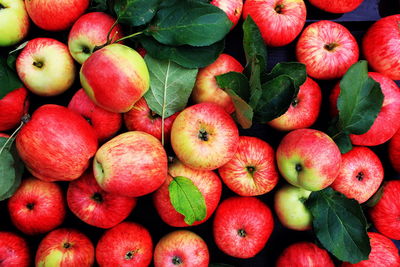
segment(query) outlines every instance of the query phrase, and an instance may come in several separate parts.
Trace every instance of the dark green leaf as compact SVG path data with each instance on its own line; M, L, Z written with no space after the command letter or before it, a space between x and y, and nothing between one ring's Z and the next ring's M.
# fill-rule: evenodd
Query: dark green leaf
M14 159L10 151L10 146L11 142L10 142L6 145L7 139L9 138L0 137L0 200L7 198L2 196L6 194L12 188L16 178L16 171L14 167ZM7 146L3 148L4 144Z
M7 63L8 67L15 71L16 69L15 65L16 61L17 58L21 50L27 45L29 41L27 41L21 44L15 49L9 52L7 59Z
M197 1L185 0L179 0L174 5L160 8L155 17L154 23L153 21L146 31L146 34L150 34L158 41L164 44L177 46L181 45L202 46L208 46L223 39L227 33L229 33L232 24L225 13L219 8L210 4Z
M89 10L92 11L96 11L103 12L107 11L108 7L107 2L107 0L92 0L91 3Z
M140 26L145 24L149 22L154 16L156 14L159 3L162 0L116 0L114 5L114 9L118 17L118 21L123 24L126 24L132 26Z
M22 82L19 79L16 73L7 65L7 61L3 58L0 57L0 99L1 99L10 92L23 86Z
M249 102L250 106L254 109L257 109L258 104L260 100L262 93L261 74L260 57L257 57L252 60L250 64L251 68L251 72L249 80L250 90L250 97Z
M349 152L352 148L353 147L350 139L349 135L345 133L339 133L339 134L333 137L333 139L339 148L341 153L343 154Z
M239 72L227 72L229 73L222 74L215 77L217 82L218 86L223 89L230 89L234 91L237 95L245 101L249 101L249 82L246 77L246 76Z
M237 122L243 127L241 128L247 129L251 127L252 125L253 114L253 110L249 105L248 103L244 101L241 97L236 94L236 92L231 89L225 89L226 93L230 96L235 107L235 112L234 117Z
M193 183L190 179L185 177L179 176L178 177L174 177L169 186L169 192L171 203L177 212L185 216L184 220L188 225L192 225L194 222L203 220L206 217L207 211L204 197L197 187Z
M364 205L370 208L374 207L380 200L383 195L384 189L386 182L384 182L374 194Z
M222 52L224 48L224 41L218 42L210 46L198 47L187 46L189 45L175 47L161 44L152 38L143 36L140 39L141 44L152 57L162 60L170 60L184 67L189 68L201 68L207 66L215 61Z
M367 232L367 222L360 206L356 200L347 198L342 194L329 188L320 191L312 192L305 203L307 207L311 212L313 216L313 225L314 231L318 239L325 248L340 260L352 263L356 263L367 259L371 250L369 239Z
M262 82L265 82L284 74L287 75L293 79L296 87L300 87L306 80L307 76L305 65L301 63L295 62L283 62L275 65L271 72L267 74L262 77Z

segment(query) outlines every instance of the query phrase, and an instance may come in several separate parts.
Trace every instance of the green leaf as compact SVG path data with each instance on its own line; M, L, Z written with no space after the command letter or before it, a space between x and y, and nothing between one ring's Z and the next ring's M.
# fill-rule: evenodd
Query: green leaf
M107 0L92 0L90 6L89 10L92 11L96 11L103 12L107 11L108 7L107 2Z
M225 46L224 41L218 42L210 46L198 47L194 47L186 45L177 47L164 45L158 42L150 37L146 37L142 36L140 39L141 44L152 57L162 60L170 60L186 68L201 68L207 66L215 61L222 52Z
M24 170L24 166L22 162L19 157L14 144L13 143L14 139L9 140L6 145L8 138L0 137L0 201L4 200L12 196L20 185L22 174ZM4 144L6 146L3 148Z
M10 92L23 86L22 82L19 79L16 73L7 65L7 61L4 58L0 57L0 100L6 95Z
M225 89L226 93L230 96L235 107L235 112L234 117L237 122L241 125L243 129L247 129L251 127L252 126L253 114L253 110L250 105L246 102L238 95L237 95L235 91L231 89Z
M154 21L147 29L145 33L153 36L158 41L164 44L177 46L181 45L202 46L208 46L223 39L230 30L232 24L223 10L213 5L197 1L185 0L176 1L174 5L165 7L161 6L155 17Z
M118 17L118 21L123 24L126 24L132 26L140 26L145 24L149 22L155 15L160 2L160 0L116 0L114 5L114 9Z
M249 80L250 90L250 97L249 102L250 106L254 109L257 109L262 94L261 73L261 67L259 63L260 61L259 62L260 57L256 57L251 63L251 72Z
M192 225L194 222L203 220L206 217L207 211L204 197L197 187L193 183L190 179L185 177L179 176L178 177L174 177L169 186L169 192L171 203L177 212L185 216L184 220L188 225Z
M384 190L384 188L386 184L386 182L384 182L374 194L366 203L365 201L365 206L369 207L370 208L374 207L380 200L382 198Z
M217 82L218 86L223 89L231 89L241 98L246 101L250 100L249 99L249 82L244 74L243 74L239 72L232 72L234 71L219 75L215 77Z
M348 152L352 149L353 146L352 145L351 140L348 134L344 133L339 133L339 134L333 137L333 139L339 148L341 153L344 154Z
M17 58L21 50L27 45L29 41L27 41L21 44L15 49L9 52L7 59L7 63L8 67L15 71L16 69L15 65L16 61Z
M277 64L276 64L270 73L263 75L262 80L263 83L284 74L292 78L296 87L300 87L306 80L307 77L306 68L304 64L296 62L282 62Z
M367 222L360 206L356 200L347 198L342 194L329 188L320 191L312 192L308 199L305 203L307 207L311 212L313 217L313 225L314 231L318 239L325 248L340 260L345 262L356 263L367 259L371 250L369 239L367 232Z

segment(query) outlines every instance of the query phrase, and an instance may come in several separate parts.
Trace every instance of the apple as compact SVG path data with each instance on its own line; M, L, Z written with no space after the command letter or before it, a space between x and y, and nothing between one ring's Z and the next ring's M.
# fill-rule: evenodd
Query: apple
M243 66L233 57L227 54L221 54L213 63L199 70L196 78L195 85L193 89L191 97L194 103L209 102L215 103L225 109L226 112L230 114L230 113L234 112L235 108L230 96L222 89L218 85L215 77L219 75L233 71L236 72L243 72Z
M332 13L345 13L350 12L356 9L363 1L364 0L337 0L333 1L325 0L309 0L310 3L316 7L324 11Z
M269 144L259 138L246 136L240 136L238 148L232 159L218 169L218 171L224 183L235 193L242 196L251 196L262 195L272 190L278 182L279 177L275 162L275 152Z
M342 155L342 163L337 177L331 185L333 189L344 194L348 198L352 198L356 200L360 203L363 203L369 199L378 189L384 178L384 168L379 158L373 151L366 147L353 147L350 151Z
M44 181L70 181L76 179L81 176L85 169L89 166L89 162L96 152L98 146L97 137L93 129L85 119L78 114L65 107L51 104L47 104L40 107L34 112L30 121L25 124L17 135L16 140L16 147L19 155L32 175Z
M94 247L90 239L80 232L74 229L61 228L52 231L43 238L38 247L35 259L35 266L39 267L52 266L79 266L81 267L92 266L94 262Z
M20 186L8 202L8 209L12 223L23 233L31 235L49 232L59 226L64 220L66 212L66 208L65 201L61 187L57 183L46 182L33 178L29 178L23 180Z
M388 149L389 157L391 163L393 168L399 173L400 173L400 130L398 130L395 135L391 138Z
M207 245L201 237L193 232L186 230L176 230L162 237L157 244L154 251L154 267L175 266L181 265L184 266L188 266L207 267L209 263L209 253Z
M124 119L125 125L129 131L142 131L152 135L161 141L162 137L162 117L150 110L144 97L141 97L135 104L130 111L124 114ZM169 142L172 125L178 113L176 113L164 119L164 140Z
M312 222L313 218L310 212L304 203L308 198L311 192L301 188L286 184L277 191L276 192L274 198L274 208L279 220L285 227L290 229L299 231L310 230L312 226Z
M172 126L171 133L171 144L173 149L180 161L186 165L195 169L211 170L216 169L227 163L234 155L237 149L239 141L239 136L238 129L234 121L229 114L225 112L223 108L213 103L204 102L186 108L177 116Z
M76 21L69 32L68 43L69 50L72 56L77 62L81 64L92 54L95 47L106 44L108 34L116 19L105 13L101 12L92 12L83 15ZM123 37L122 27L117 23L110 34L110 40L112 43Z
M26 241L21 237L15 234L10 232L0 231L0 265L5 267L9 266L14 267L28 267L30 263L30 253L28 245Z
M16 63L16 69L20 79L31 92L41 96L53 96L61 94L71 87L75 79L75 67L74 62L68 51L68 47L64 44L54 39L48 38L36 38L28 42L17 58Z
M153 244L151 236L148 230L139 224L131 222L123 222L105 232L98 242L96 248L96 260L99 266L126 266L145 267L149 265L152 259L153 253Z
M0 133L0 137L7 138L11 137L9 135L4 133Z
M392 239L400 240L400 219L399 221L400 213L400 180L392 180L385 183L382 195L378 203L368 211L372 222L375 227L379 232L388 237Z
M355 145L364 146L374 146L382 144L389 140L396 132L400 127L400 121L398 118L400 115L400 106L396 103L400 103L400 90L394 81L381 74L373 72L369 72L368 75L373 79L380 84L384 98L381 110L370 129L366 133L359 135L350 135L351 142ZM331 92L330 100L331 102L330 106L335 109L331 113L336 116L337 112L336 106L337 100L340 93L340 84L337 84Z
M398 249L392 241L386 237L378 233L372 232L367 232L370 239L371 251L369 255L369 259L360 262L355 264L352 264L345 262L340 267L364 267L387 266L400 266L400 258L399 254Z
M245 0L243 8L243 19L246 19L248 15L250 15L258 27L265 42L269 46L284 46L292 42L300 33L304 26L306 19L306 7L303 0Z
M254 197L230 197L221 202L215 213L213 224L213 232L214 240L219 249L230 256L238 258L249 258L253 257L263 249L273 231L274 225L272 214L268 206L258 199Z
M216 6L223 10L225 12L229 19L233 24L231 28L231 30L236 26L241 16L242 12L243 4L243 0L213 0L209 3Z
M65 0L61 1L43 0L25 0L26 9L29 15L29 16L36 25L41 28L48 31L60 31L68 29L78 18L82 15L89 5L89 0Z
M137 200L134 198L116 195L108 193L101 189L94 177L92 172L87 172L79 178L69 183L67 194L67 201L69 209L81 220L90 225L101 228L110 228L120 223L129 216L136 205Z
M28 15L26 11L24 1L22 0L0 0L0 47L10 46L18 43L26 37L29 29L30 24Z
M324 189L333 183L339 172L341 161L341 154L339 149L333 140L326 134L320 131L311 129L298 129L287 134L281 141L277 149L276 156L279 170L283 177L291 184L310 191L316 191Z
M322 95L321 90L319 86L315 81L308 77L307 78L304 84L300 86L300 89L296 98L292 102L288 110L284 114L279 117L268 122L267 124L275 129L282 131L288 131L303 128L307 128L314 124L318 117L320 110L322 99Z
M201 224L209 219L219 204L222 190L222 184L218 176L214 172L207 170L196 170L184 165L180 161L176 160L168 167L168 177L161 187L153 193L153 203L159 215L164 222L173 227L185 227L189 225L184 220L184 216L176 211L172 205L169 193L169 184L173 181L173 177L183 176L191 180L204 197L207 211L206 217L203 220L194 222L193 225Z
M296 266L297 267L307 267L316 266L333 267L335 266L327 251L310 242L299 242L291 245L285 249L279 257L276 263L276 267Z
M28 96L28 92L24 87L13 90L7 94L7 95L0 99L0 131L6 131L15 128L20 124L22 116L28 112L29 103Z
M387 76L391 79L396 80L400 80L400 52L398 44L400 40L399 32L400 14L394 15L382 18L373 24L364 35L362 43L363 54L372 68L376 71Z
M93 53L83 64L80 71L80 81L85 91L88 95L96 104L105 109L112 112L123 113L129 111L138 100L146 93L149 88L149 73L143 58L134 50L130 47L115 43L107 46Z
M339 78L343 76L351 65L357 62L359 55L359 50L358 45L354 37L347 28L335 22L324 20L315 22L306 27L300 36L296 46L296 56L298 61L306 65L307 74L312 77L317 79L326 80Z
M83 89L79 89L74 95L68 105L68 108L78 113L84 117L90 124L94 129L99 141L102 142L115 135L121 127L122 123L122 114L110 112L96 105L86 94Z
M104 191L122 196L131 197L136 197L145 195L154 191L163 184L167 176L167 156L165 151L159 140L149 134L138 131L129 131L115 137L100 147L95 156L93 164L94 175L99 185Z

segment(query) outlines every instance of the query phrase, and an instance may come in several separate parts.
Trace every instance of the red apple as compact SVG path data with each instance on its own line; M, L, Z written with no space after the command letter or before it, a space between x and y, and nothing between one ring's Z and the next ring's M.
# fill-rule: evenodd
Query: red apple
M238 146L239 136L238 129L233 119L219 106L213 103L204 102L189 107L183 110L177 117L172 125L171 134L171 144L174 151L182 163L196 169L211 170L216 169L227 163L234 155Z
M102 142L111 137L115 135L121 127L122 123L122 114L110 112L96 105L86 94L83 89L79 89L72 98L68 106L68 108L78 113L84 117L90 124L94 129L99 141Z
M393 180L385 183L382 196L379 201L374 207L369 210L369 214L372 222L377 230L384 235L392 239L400 240L400 219L399 221L400 213L400 180Z
M101 12L91 12L93 13L88 13L80 17L74 24L69 32L68 43L69 51L74 59L81 64L93 53L93 49L97 46L104 45L107 41L107 36L116 19L105 13ZM112 43L123 37L122 27L118 23L111 32L109 37L111 42Z
M120 223L127 218L136 205L136 199L134 198L111 194L106 192L100 188L95 179L92 172L87 172L80 178L71 182L68 187L67 196L67 201L69 209L81 220L93 226L104 228L110 228Z
M147 229L137 223L129 222L124 222L116 226L105 232L98 242L96 248L96 260L99 266L126 266L145 267L149 265L152 259L153 253L153 244L151 236Z
M9 138L9 135L4 133L0 133L0 137L7 138Z
M273 120L268 122L268 125L278 130L284 131L288 131L303 128L307 128L314 124L318 117L320 110L322 98L321 90L319 86L315 81L308 77L307 78L304 84L300 86L300 89L296 98L292 101L291 105L288 110L284 114L277 118Z
M391 240L384 236L380 234L372 232L367 232L370 239L371 251L369 255L369 259L360 262L355 264L351 264L346 262L341 265L341 267L364 267L387 266L400 266L400 258L398 250L396 246Z
M222 188L222 184L218 176L214 172L206 170L196 170L184 165L179 161L175 159L174 163L169 166L168 171L168 177L161 187L153 194L153 202L156 209L162 220L169 225L175 227L184 227L189 225L184 220L184 216L176 211L172 205L169 193L169 186L173 179L172 177L182 176L190 179L202 194L205 200L207 211L206 217L203 220L194 222L193 225L198 225L208 220L218 206L220 200Z
M287 134L281 141L277 149L276 156L279 170L283 177L291 184L305 189L311 191L317 191L325 188L332 184L338 174L341 162L341 154L339 149L333 140L326 134L317 130L309 129L298 129Z
M313 78L325 80L339 78L343 76L351 65L357 62L359 55L359 50L358 45L354 37L349 30L340 24L331 21L323 20L311 24L305 28L298 41L296 47L296 54L298 61L306 65L307 74Z
M0 131L6 131L12 129L16 127L20 124L22 116L27 113L29 105L28 94L27 90L24 88L20 88L15 90L14 90L9 93L0 100Z
M35 24L39 27L45 30L52 31L59 31L68 29L84 12L89 5L89 0L65 0L61 1L43 0L28 0L30 1L25 1L26 9L30 17Z
M237 194L243 196L253 196L265 194L273 189L278 182L279 177L275 162L275 152L269 144L262 140L256 137L240 136L238 148L232 159L227 163L218 169L218 171L224 183L233 191Z
M150 110L149 106L148 106L146 101L143 97L137 101L131 110L124 114L124 121L127 128L131 131L142 131L152 135L161 141L162 133L162 117ZM164 119L164 140L169 142L170 138L170 132L174 121L178 113L176 113Z
M93 129L84 118L63 106L48 104L38 108L33 114L31 120L27 122L18 134L16 138L16 146L19 154L25 165L32 175L44 181L68 181L76 179L82 174L89 165L89 162L96 152L97 148L97 137Z
M243 0L213 0L209 3L218 7L224 11L230 20L233 24L231 28L232 29L236 26L241 16L242 12L243 4Z
M155 248L154 255L154 267L180 266L186 266L207 267L209 263L209 253L207 245L199 235L187 230L177 230L166 235L160 239Z
M52 266L73 266L88 267L93 265L94 261L94 247L90 239L80 232L74 229L60 228L51 232L44 237L40 243L36 253L35 266L39 267Z
M270 46L283 46L292 42L299 34L303 28L306 20L306 7L303 0L246 0L243 7L243 18L246 19L248 15L250 15L259 28L262 36L266 44Z
M350 12L356 9L363 1L364 0L337 0L333 1L325 0L309 0L310 3L316 7L327 12L334 13L345 13Z
M231 197L221 202L216 211L213 224L213 234L215 242L219 249L231 256L239 258L249 258L253 257L263 249L269 238L274 227L274 223L271 211L268 206L261 201L254 197Z
M360 203L367 201L378 189L384 178L384 171L383 166L379 158L373 151L366 147L353 147L353 149L342 155L342 162L339 173L337 177L331 186L333 189L342 193L347 197L355 199Z
M400 131L399 129L393 137L392 137L388 148L389 158L392 165L395 170L400 173Z
M124 45L115 43L107 46L93 53L83 64L80 71L80 79L82 86L90 98L98 105L107 110L112 112L123 113L129 111L138 100L145 94L149 87L149 73L143 58L133 49Z
M0 0L0 11L1 9L0 18L0 47L10 46L18 43L22 40L27 36L30 25L29 18L25 8L25 4L23 0Z
M16 227L21 231L26 234L32 235L49 232L59 226L64 220L66 212L65 201L61 187L57 183L46 182L33 178L29 178L23 180L19 188L9 200L8 203L8 209L11 220Z
M163 184L167 176L167 156L165 151L159 140L149 134L138 131L132 131L118 135L100 147L95 156L93 165L94 175L101 188L107 192L129 197L136 197L148 194L154 191Z
M304 267L318 266L329 267L333 267L335 266L328 253L326 250L320 248L314 244L310 242L298 242L300 243L295 243L286 248L279 257L276 263L276 267L285 267L289 266Z
M28 245L26 241L21 237L13 233L9 232L5 232L1 231L0 234L0 266L5 267L28 267L30 263L30 253Z
M400 36L399 32L400 14L393 15L383 18L374 23L368 30L364 36L362 44L363 53L370 65L374 70L383 74L394 80L400 80Z

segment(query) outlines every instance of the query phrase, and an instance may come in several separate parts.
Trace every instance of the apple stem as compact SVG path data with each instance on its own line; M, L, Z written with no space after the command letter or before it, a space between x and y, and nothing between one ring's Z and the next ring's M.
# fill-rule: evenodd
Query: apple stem
M133 34L129 35L119 39L112 43L117 43L127 39L135 37L143 33L143 31L139 32L137 32Z
M21 122L17 129L14 131L4 144L0 149L0 155L9 143L12 144L14 136L17 134L24 124L28 122L30 118L30 116L29 114L25 114L21 119Z
M177 256L173 256L172 261L172 262L174 265L178 265L182 264L183 261L182 261L181 257Z
M114 28L118 23L119 19L119 17L118 17L113 24L109 30L107 34L106 43L106 44L110 44L112 40L110 40L111 33ZM113 37L114 39L114 36Z
M0 10L3 9L7 8L3 5L1 4L0 4Z
M33 65L38 68L42 68L43 67L43 63L39 61L40 62L35 62L37 61L33 62Z

